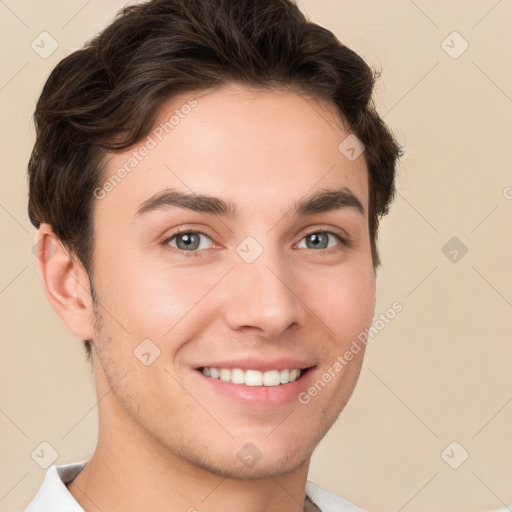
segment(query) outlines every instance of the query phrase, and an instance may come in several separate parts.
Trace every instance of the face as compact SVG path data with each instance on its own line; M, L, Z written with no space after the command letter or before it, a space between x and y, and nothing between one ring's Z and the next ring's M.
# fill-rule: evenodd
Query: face
M363 348L340 370L336 363L360 333L371 324L374 308L375 283L368 226L368 176L363 156L350 162L337 147L348 136L332 105L291 92L261 91L232 84L213 91L185 95L162 107L154 131L131 150L108 157L105 171L110 183L96 192L95 210L94 283L100 307L96 309L93 355L99 396L112 389L100 403L100 414L111 418L100 430L123 424L122 435L150 439L155 451L219 474L240 478L285 474L304 464L344 407L359 375L364 352Z

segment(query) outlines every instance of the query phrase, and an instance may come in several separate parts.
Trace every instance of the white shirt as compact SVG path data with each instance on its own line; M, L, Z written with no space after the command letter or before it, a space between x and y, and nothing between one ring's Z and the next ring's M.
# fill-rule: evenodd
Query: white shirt
M84 509L81 507L68 490L65 484L70 483L80 472L85 467L86 461L58 466L54 465L49 467L41 487L36 495L24 512L84 512ZM364 512L363 510L315 484L307 480L306 489L306 496L323 512Z

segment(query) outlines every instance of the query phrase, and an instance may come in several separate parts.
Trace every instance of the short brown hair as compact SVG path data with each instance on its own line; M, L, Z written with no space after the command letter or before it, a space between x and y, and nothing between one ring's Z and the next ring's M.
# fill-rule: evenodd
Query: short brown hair
M37 229L42 221L50 224L58 238L80 261L91 279L93 272L93 211L94 191L103 181L102 163L106 153L130 148L150 132L162 103L184 92L205 90L232 82L259 87L291 87L302 93L332 102L355 136L365 145L364 155L368 168L369 190L369 229L374 270L381 264L376 244L379 219L386 214L395 194L395 164L403 151L375 109L371 96L377 74L353 51L339 41L332 32L308 20L292 0L153 0L148 2L125 7L106 29L83 47L60 61L47 80L35 109L36 140L28 166L29 184L28 214L31 222ZM86 349L90 358L90 343L84 339Z

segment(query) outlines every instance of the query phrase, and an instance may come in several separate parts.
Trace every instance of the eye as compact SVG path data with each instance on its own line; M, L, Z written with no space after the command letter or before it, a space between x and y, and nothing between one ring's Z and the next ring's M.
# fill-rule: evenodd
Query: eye
M327 231L316 231L305 235L299 244L299 248L315 249L319 249L323 250L338 246L339 245L345 245L344 239L339 235L335 233ZM331 239L337 240L339 243L330 244ZM306 247L300 245L304 240Z
M202 251L212 248L213 242L209 236L199 231L185 230L179 230L164 240L161 244L168 247L173 251L181 253L185 256L201 256ZM336 233L328 231L315 231L307 234L302 238L297 247L301 249L311 249L324 251L328 253L334 252L347 244L344 238L340 235Z
M210 237L203 233L195 231L179 231L166 239L162 244L170 246L172 248L180 251L191 252L212 248L208 246L208 242L204 242L204 239L211 241Z

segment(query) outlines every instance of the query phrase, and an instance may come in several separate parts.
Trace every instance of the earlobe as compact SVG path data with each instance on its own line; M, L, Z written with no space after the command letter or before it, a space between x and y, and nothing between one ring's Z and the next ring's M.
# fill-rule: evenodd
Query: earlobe
M93 339L92 304L88 275L82 265L77 261L73 261L68 251L59 240L49 224L42 223L35 235L33 250L37 270L47 298L53 308L71 333L75 336L82 339Z

